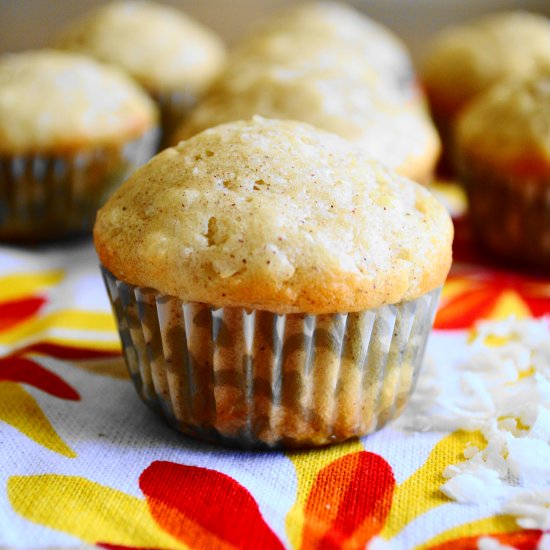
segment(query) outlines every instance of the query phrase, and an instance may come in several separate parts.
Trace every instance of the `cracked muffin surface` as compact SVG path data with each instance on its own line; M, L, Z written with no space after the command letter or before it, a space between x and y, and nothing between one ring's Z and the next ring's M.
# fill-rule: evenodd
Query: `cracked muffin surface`
M247 307L281 313L330 313L359 311L415 298L443 284L451 262L452 223L443 206L426 189L388 170L343 139L303 123L255 118L251 120L229 123L205 131L159 154L130 177L99 213L95 228L95 242L102 264L117 277L133 285L152 288L185 301L203 302L218 307Z

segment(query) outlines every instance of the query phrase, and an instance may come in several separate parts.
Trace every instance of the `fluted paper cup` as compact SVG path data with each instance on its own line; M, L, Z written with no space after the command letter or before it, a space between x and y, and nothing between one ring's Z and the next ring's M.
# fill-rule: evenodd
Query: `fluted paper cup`
M435 290L414 300L358 313L317 315L299 314L281 314L241 308L216 308L200 303L185 303L174 297L124 283L103 268L103 274L117 320L127 366L140 397L183 433L209 441L247 448L290 448L326 445L373 432L400 414L407 402L418 375L440 292Z
M128 174L147 161L155 153L159 131L153 130L130 142L117 146L102 146L64 155L32 155L18 156L0 155L0 239L10 241L42 241L81 234L91 231L97 210Z
M171 91L173 92L152 93L152 97L156 102L160 111L161 125L161 136L159 142L160 150L171 145L171 139L174 133L182 121L196 104L197 100L197 96L189 92L181 91Z

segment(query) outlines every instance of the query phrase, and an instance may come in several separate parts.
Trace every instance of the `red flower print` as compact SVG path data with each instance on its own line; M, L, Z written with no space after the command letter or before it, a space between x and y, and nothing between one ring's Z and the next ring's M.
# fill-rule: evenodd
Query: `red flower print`
M537 317L550 313L550 281L540 278L503 271L492 271L472 268L463 273L450 275L446 284L448 288L458 284L462 288L449 299L445 299L445 289L442 299L442 304L437 314L434 326L437 329L462 329L469 328L479 320L489 317L500 299L507 293L511 293L519 299L533 316Z
M192 548L210 549L271 550L282 550L283 546L261 515L258 505L248 490L227 475L210 469L159 461L151 464L140 476L139 485L146 497L151 514L163 529Z
M43 306L46 302L46 298L35 296L24 298L25 299L18 299L0 303L0 331L4 331L10 329L34 316Z
M45 342L38 342L17 350L15 354L20 355L34 353L45 355L64 360L76 360L99 359L117 357L121 355L120 351L103 350L88 348L76 347Z
M0 359L0 381L11 381L31 385L49 394L63 399L72 400L80 400L79 394L68 384L58 376L45 368L33 360L15 355L11 355Z
M337 550L342 548L351 549L363 549L368 541L382 530L390 510L395 486L395 480L390 465L380 456L371 452L359 451L342 457L332 462L318 473L306 501L304 510L305 520L301 549Z

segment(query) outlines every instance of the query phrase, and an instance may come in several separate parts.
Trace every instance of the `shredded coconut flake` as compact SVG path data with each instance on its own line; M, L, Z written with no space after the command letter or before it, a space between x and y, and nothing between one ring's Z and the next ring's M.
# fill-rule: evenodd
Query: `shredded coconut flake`
M442 493L461 503L478 503L496 499L502 503L501 512L515 515L519 526L534 529L550 529L550 317L538 319L489 321L479 323L465 353L456 364L440 365L428 360L410 404L399 424L406 429L420 431L480 431L488 444L483 448L470 445L464 451L464 461L447 467L442 475L448 480L441 487ZM484 549L505 548L494 539L481 539Z
M479 464L476 470L472 469L472 464L468 462L463 462L466 468L462 469L456 466L451 466L446 469L443 474L445 478L450 478L441 488L442 492L447 496L459 502L467 503L472 502L479 502L485 499L489 499L498 498L502 492L502 484L496 471Z
M523 491L508 500L502 507L502 512L516 516L518 525L526 529L537 529L550 530L550 489L541 490Z

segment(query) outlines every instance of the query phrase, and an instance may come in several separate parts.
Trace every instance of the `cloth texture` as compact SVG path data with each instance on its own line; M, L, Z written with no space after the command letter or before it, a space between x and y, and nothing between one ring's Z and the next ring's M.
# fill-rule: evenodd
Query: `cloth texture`
M474 433L404 432L391 425L371 436L316 450L284 452L247 452L220 447L189 439L175 432L141 402L133 388L121 356L118 335L91 242L83 241L34 249L0 246L0 548L43 548L268 549L360 549L370 543L372 548L420 549L477 548L480 537L491 536L503 544L519 548L536 548L543 534L540 530L522 530L511 516L499 514L495 502L466 505L455 503L440 493L445 466L462 460L465 447L480 437ZM518 316L538 317L550 313L550 280L488 264L470 244L466 224L458 220L455 247L456 260L445 287L427 353L431 361L444 361L459 354L477 320Z

